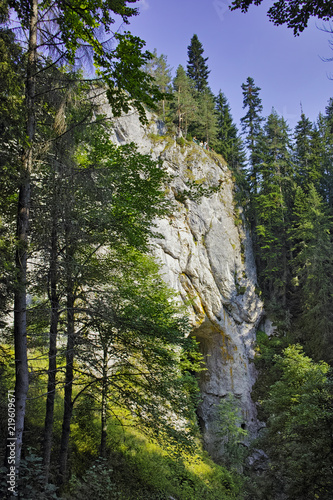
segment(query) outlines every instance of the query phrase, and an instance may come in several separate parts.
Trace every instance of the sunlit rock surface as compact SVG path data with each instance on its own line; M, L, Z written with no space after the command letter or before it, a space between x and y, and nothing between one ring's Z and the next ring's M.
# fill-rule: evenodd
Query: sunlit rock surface
M250 395L255 378L255 370L252 362L255 334L263 314L262 303L256 293L256 272L251 243L234 200L234 185L231 172L220 157L203 149L194 143L181 148L174 139L166 136L163 125L150 117L150 127L142 127L135 113L114 120L114 141L119 144L135 141L141 153L151 153L153 157L162 159L169 172L175 176L168 188L169 194L174 200L176 207L171 219L158 221L158 231L165 237L156 241L155 254L162 263L166 281L178 292L180 298L186 305L206 362L207 370L201 373L200 380L202 402L198 414L206 448L214 459L218 459L221 452L221 443L216 433L216 405L230 392L238 398L243 420L243 427L255 436L258 425L255 408ZM207 195L196 201L183 194L190 189L196 195L201 186L208 191ZM209 192L212 187L219 190L215 192Z

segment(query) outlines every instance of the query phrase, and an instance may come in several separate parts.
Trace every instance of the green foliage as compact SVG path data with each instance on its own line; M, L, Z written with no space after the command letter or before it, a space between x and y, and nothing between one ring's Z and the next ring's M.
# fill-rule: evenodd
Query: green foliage
M112 469L110 476L110 482L119 493L121 499L144 500L148 498L154 500L166 500L171 496L180 500L214 500L240 498L240 480L236 474L228 472L224 467L214 464L202 450L199 444L193 454L174 446L167 438L158 444L153 438L148 439L137 430L128 428L126 424L126 417L118 410L116 414L116 418L110 419L108 427L108 447L110 451L106 461L104 461L104 469ZM74 495L74 488L82 482L81 478L86 476L84 472L76 473L71 482L70 495ZM80 462L80 454L73 459L73 467L75 472ZM82 439L86 432L78 429L75 433L75 439Z
M257 177L256 184L257 191L252 192L252 208L256 224L255 230L256 234L257 260L259 264L259 271L261 283L265 298L269 298L271 304L279 302L286 306L287 264L288 247L287 242L287 232L290 224L288 207L290 207L292 194L292 180L293 171L291 159L291 147L288 127L284 119L279 117L276 112L272 112L267 119L263 132L257 144L257 151L260 151L260 159L256 166Z
M313 125L307 117L302 113L300 120L295 128L295 156L294 160L296 168L296 177L297 185L301 186L305 190L309 184L317 182L321 176L321 172L319 170L319 162L320 156L318 153L318 146L316 134Z
M15 245L14 246L13 236L8 229L13 229L12 225L9 226L4 224L0 218L0 327L4 328L7 322L8 315L10 308L10 302L13 289L14 279L15 275L13 257Z
M248 147L250 155L250 173L249 171L250 184L255 194L257 191L258 177L257 166L258 160L257 143L261 130L261 123L263 119L261 115L262 109L261 98L259 97L260 87L255 86L253 78L248 77L246 83L242 84L243 96L243 108L247 108L247 112L245 116L241 118L242 128L243 133L246 134L246 143Z
M327 206L331 215L333 215L333 164L332 160L333 148L332 121L332 100L330 100L328 105L326 108L326 113L324 116L320 114L317 121L314 134L315 134L316 144L315 153L317 156L318 161L317 165L319 172L316 180L315 185L320 195L321 195Z
M133 105L138 111L141 123L147 123L145 106L152 109L156 109L159 101L163 100L165 96L154 82L154 78L144 71L144 65L152 58L152 54L148 51L142 52L145 42L128 32L121 34L117 32L114 36L118 43L114 51L101 57L97 56L97 64L100 69L98 73L106 83L108 87L106 94L108 98L114 116L121 116L122 112L128 113Z
M125 24L129 24L129 18L137 13L137 9L128 6L126 0L120 0L115 3L111 0L100 1L88 0L84 5L77 1L70 4L62 1L57 3L56 10L52 2L38 2L38 10L43 20L43 37L44 51L54 57L56 51L55 61L58 66L68 63L73 66L84 53L90 52L97 75L101 77L107 85L107 95L114 115L119 117L122 112L128 112L131 105L137 109L142 122L147 122L144 105L154 109L157 101L164 97L154 82L153 78L144 71L144 66L153 56L150 52L142 50L146 42L126 31L112 33L115 42L110 49L111 44L104 43L103 38L110 37L111 31L111 25L115 23L115 16L119 15ZM16 0L12 0L8 2L18 18L24 31L29 29L31 11L29 7L24 6ZM52 20L52 29L45 21L49 9L53 11ZM53 34L57 30L56 41Z
M183 67L180 64L177 70L176 75L173 81L173 87L174 91L173 96L173 101L171 105L171 114L174 122L178 127L178 132L182 131L186 137L188 128L192 125L195 119L198 107L198 105L195 99L195 91L191 79L187 76Z
M332 220L327 215L323 201L313 185L309 185L307 196L298 186L295 199L293 227L289 231L290 238L293 245L294 257L292 262L294 279L293 278L294 292L298 300L298 315L295 325L297 329L296 335L304 344L308 353L312 355L316 360L323 359L333 363L332 338L333 319L332 312L332 280L333 258L331 238ZM315 336L314 332L320 332L320 336Z
M275 495L283 493L296 500L321 498L330 499L333 484L332 465L333 461L332 444L333 415L332 410L332 388L328 377L329 367L325 362L316 363L303 354L301 346L297 345L292 345L283 350L282 355L276 356L275 361L280 373L280 377L271 387L266 399L261 402L268 416L267 427L258 441L257 446L263 449L269 456L269 465L266 480L270 486L264 498L276 498Z
M16 42L13 32L6 27L0 27L0 169L1 187L0 210L0 327L4 327L3 319L8 313L9 304L12 299L13 287L15 276L14 264L15 246L15 221L17 197L16 193L19 180L17 168L22 151L23 123L22 119L24 115L23 108L24 90L23 86L24 78L22 50Z
M106 88L114 117L135 107L145 123L145 109L156 109L165 120L178 124L177 144L183 148L193 136L210 143L225 158L238 183L237 199L252 223L258 273L266 309L279 330L272 338L258 331L255 364L260 374L252 394L257 404L259 417L268 424L256 445L268 453L262 478L255 477L249 498L269 500L284 494L295 500L329 499L332 491L332 382L328 367L321 359L333 364L332 244L333 184L333 103L314 125L303 114L295 130L294 149L286 122L273 111L262 126L260 91L251 77L242 86L246 115L241 119L249 153L249 179L245 179L243 147L223 92L214 98L208 86L208 69L198 37L194 35L188 48L188 75L180 65L173 83L173 100L169 107L165 93L170 91L171 74L166 57L144 51L144 41L126 32L113 34L113 46L103 42L118 14L126 24L136 10L127 5L136 1L90 1L84 2L38 2L40 17L52 12L55 30L43 30L45 46L39 53L34 111L25 106L24 82L27 75L27 55L6 26L0 30L0 167L2 193L0 204L0 326L5 326L16 276L13 263L17 196L22 149L32 148L34 165L31 173L33 222L29 235L29 255L39 263L28 269L28 292L33 296L28 312L28 338L30 350L30 388L25 431L27 444L21 470L21 498L56 498L56 488L44 483L40 453L46 391L46 343L50 334L50 313L57 313L56 337L62 338L57 355L56 376L54 441L50 480L55 480L61 431L61 400L70 385L74 389L65 406L73 409L70 467L74 475L62 493L69 498L167 499L171 496L184 500L242 498L240 476L212 463L200 449L194 412L198 399L198 388L193 373L201 370L201 359L184 315L159 275L159 268L146 254L155 235L154 219L170 215L171 206L164 193L169 177L161 164L139 153L134 143L117 147L110 140L111 130L90 97ZM217 435L224 444L223 464L236 472L244 463L246 434L236 400L228 396L218 406ZM188 178L185 190L174 193L177 202L198 201L219 191L221 182L211 187L208 179L194 179L188 154ZM6 345L0 347L1 417L6 418L6 393L14 382L13 353ZM83 56L82 44L91 51L97 74L104 83L81 81L82 74L65 68L65 63L74 64ZM29 3L10 0L10 6L27 34L32 10ZM36 132L30 145L26 144L24 121L30 112L36 117ZM5 1L0 4L0 20L7 23L9 13ZM56 37L57 59L45 49ZM152 141L165 141L167 149L175 140L151 135ZM64 377L64 363L68 372L73 368L73 379ZM289 340L301 342L307 356ZM65 350L66 333L74 342ZM287 14L282 1L279 16ZM243 287L236 285L238 295L244 293ZM221 164L214 152L206 153ZM236 209L236 225L242 222Z
M259 330L256 335L256 342L254 363L256 368L258 371L258 377L253 387L251 395L253 400L258 403L258 418L262 421L267 421L269 414L261 404L262 401L268 397L271 386L278 380L281 375L280 370L276 362L276 356L281 355L282 351L289 345L290 341L287 336L283 336L278 334L269 337L265 332Z
M23 496L24 500L60 498L64 500L68 498L83 499L97 497L124 500L144 500L148 498L154 500L169 500L170 496L182 500L229 500L242 498L242 480L240 476L214 463L202 449L198 439L192 453L181 444L172 442L167 436L161 437L157 440L141 431L135 419L129 415L126 409L112 403L110 407L110 416L107 426L107 456L103 459L99 457L98 442L100 427L98 395L96 390L91 396L84 393L77 401L75 406L71 436L71 478L60 493L51 483L44 491L43 480L43 470L39 453L35 450L27 450L28 461L24 461L24 480L27 486L26 492L30 492L30 496ZM39 437L43 422L43 415L34 404L39 400L33 399L28 403L32 406L28 414L28 428L27 445L33 437L32 433ZM56 406L56 417L60 419L60 405ZM57 420L56 440L61 429ZM78 394L80 386L74 386L74 396ZM51 476L57 465L56 455ZM33 416L35 426L30 426L30 420ZM191 368L185 358L185 369ZM45 380L45 373L40 373L41 380ZM38 381L35 377L32 386Z
M230 107L226 98L220 89L218 96L215 99L215 111L217 119L217 136L214 144L214 148L217 153L222 155L231 169L236 170L243 164L245 159L240 147L241 145L238 140L238 131L232 119Z
M85 500L88 498L93 498L97 500L103 500L107 498L109 500L116 500L120 498L120 493L117 486L112 481L112 469L107 465L107 460L100 457L96 461L86 472L80 481L73 475L70 482L71 497L74 500Z
M13 349L8 345L4 344L1 338L2 342L0 344L0 422L7 422L8 416L8 392L9 390L13 391L14 387L15 380L14 357ZM6 428L4 424L0 430L0 447L1 453L4 452L5 446L7 444L6 437Z
M84 307L87 317L86 322L81 316L81 321L90 327L77 343L77 356L81 363L78 372L86 376L87 380L81 383L90 384L93 393L106 391L106 400L103 404L106 411L110 403L128 408L130 412L129 419L136 417L136 426L141 423L143 431L160 436L168 435L170 441L175 440L179 446L191 445L191 436L194 430L185 420L190 421L194 411L188 391L194 396L197 391L194 380L190 380L189 373L200 369L201 357L196 351L196 346L188 336L189 330L186 319L179 315L179 309L172 299L173 294L166 286L158 273L158 267L148 258L133 251L124 249L121 257L119 248L117 254L113 252L106 256L103 264L99 258L99 265L103 265L103 280L99 286L95 280L94 287L95 297L89 297ZM190 358L186 370L181 360L182 355ZM175 418L185 421L183 425L176 425ZM96 354L91 358L91 351ZM184 370L182 375L180 367Z
M103 205L97 208L93 205L94 209L86 214L91 220L86 222L97 228L108 219L109 228L109 238L121 234L131 245L143 248L147 246L147 238L153 235L152 223L153 217L164 217L171 208L166 199L163 184L167 178L167 173L158 162L154 162L149 156L138 153L136 146L132 144L116 147L110 140L108 130L97 127L91 130L85 144L81 144L75 154L79 172L84 180L91 179L90 170L93 165L96 177L95 190L91 191L91 196L100 195Z
M58 488L52 484L44 485L44 474L42 462L42 458L36 454L36 450L30 447L28 447L26 455L21 461L19 487L20 494L19 498L23 500L30 500L34 499L39 500L61 500L57 493ZM0 484L3 493L8 490L8 485L5 478ZM10 499L15 498L14 494L2 497ZM1 468L0 471L4 474L8 471L4 468Z
M216 433L218 437L222 438L223 444L223 464L229 468L237 470L243 466L247 453L247 449L244 442L249 433L244 429L242 427L243 420L237 399L234 395L229 394L221 400L218 406L218 413L216 421L217 431Z
M218 95L215 99L215 112L217 120L217 135L213 145L215 151L223 157L234 174L237 187L235 194L235 198L238 204L244 207L248 202L248 193L249 187L247 183L245 166L246 160L243 142L239 136L237 128L233 122L229 105L225 96L220 90Z
M221 186L220 183L216 185L211 185L204 179L187 179L186 184L187 188L181 191L175 192L175 199L181 203L185 204L186 200L189 199L198 203L200 203L201 197L211 197L215 193L219 191Z
M214 143L217 133L217 121L215 111L215 104L214 97L211 91L207 86L197 95L198 110L193 129L191 133L195 133L208 144Z
M198 92L202 92L206 89L208 85L208 81L207 79L210 72L206 63L208 59L203 57L204 48L195 33L192 38L188 47L188 54L187 75L193 80L195 88Z
M272 6L268 9L267 14L270 20L276 25L287 24L287 28L292 28L295 36L302 32L307 27L309 19L313 16L326 21L330 19L333 15L333 10L332 5L323 0L312 0L308 1L302 0L295 0L292 2L285 0L274 1ZM262 0L233 0L231 10L234 10L240 8L242 12L247 12L249 7L251 4L258 5L262 4Z
M152 59L145 65L145 70L149 75L153 77L155 85L156 85L161 93L164 94L163 99L158 103L157 112L160 117L165 121L169 116L169 102L172 98L171 92L172 88L171 84L172 78L171 74L171 70L167 63L167 56L163 54L157 56L156 48L152 55Z
M176 142L179 146L184 147L186 144L186 142L184 138L182 137L178 137L176 140Z

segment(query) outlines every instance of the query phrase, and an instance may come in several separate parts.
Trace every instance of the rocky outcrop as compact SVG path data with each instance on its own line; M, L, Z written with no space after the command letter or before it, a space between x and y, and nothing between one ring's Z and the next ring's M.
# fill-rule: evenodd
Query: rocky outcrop
M218 459L222 446L216 434L216 405L229 393L233 393L239 402L244 426L253 436L257 429L256 411L250 395L255 378L255 370L252 362L255 333L262 316L263 306L256 292L256 272L250 237L244 226L242 217L234 201L234 183L231 172L221 157L193 143L179 144L172 138L165 135L163 124L154 121L150 115L150 127L143 127L135 113L114 120L114 141L119 144L134 141L142 153L151 153L154 158L160 158L174 177L168 187L169 195L174 201L175 209L171 219L158 221L158 230L164 237L155 242L155 254L162 263L166 281L179 293L179 297L186 305L208 369L200 374L202 402L198 412L206 448L214 458Z

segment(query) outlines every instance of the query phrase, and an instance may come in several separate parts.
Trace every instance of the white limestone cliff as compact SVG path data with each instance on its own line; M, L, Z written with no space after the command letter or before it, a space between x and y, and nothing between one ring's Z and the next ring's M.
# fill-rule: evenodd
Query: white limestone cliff
M194 143L181 146L172 138L164 135L163 125L150 117L150 127L142 127L136 114L133 113L114 120L113 140L119 144L135 141L141 153L149 153L155 158L160 158L174 177L169 186L169 196L174 199L176 207L170 220L158 220L158 231L165 237L156 241L155 254L163 264L164 277L185 303L206 361L207 370L201 373L200 382L202 401L198 414L206 448L213 458L218 459L221 452L221 443L217 437L215 424L216 406L228 393L233 393L239 401L245 428L254 436L257 429L256 409L250 394L256 376L254 366L251 362L256 331L263 314L263 305L256 292L256 272L250 238L234 200L234 185L232 174L221 157L205 150ZM196 189L200 186L206 189L214 187L217 192L211 192L195 201L183 195L191 185Z

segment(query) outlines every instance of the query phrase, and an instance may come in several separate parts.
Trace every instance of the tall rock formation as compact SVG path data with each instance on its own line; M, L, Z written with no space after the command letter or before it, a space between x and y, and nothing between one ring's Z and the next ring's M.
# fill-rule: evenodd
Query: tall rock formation
M202 402L198 411L198 415L206 448L213 458L218 459L224 446L216 432L216 415L217 405L228 393L233 393L238 400L243 420L242 427L248 429L250 435L255 435L258 425L255 406L250 395L255 378L255 368L251 362L256 330L263 314L263 305L256 292L256 272L250 236L246 230L234 199L235 188L232 174L221 157L193 143L179 144L172 138L166 135L162 124L150 117L150 127L143 127L134 113L114 120L114 141L119 144L135 141L141 153L150 153L152 157L161 159L173 177L168 187L169 195L174 200L175 208L170 220L157 220L158 230L164 237L154 242L156 256L162 262L165 280L179 293L179 299L185 304L206 362L207 370L200 374L200 386L202 394Z

